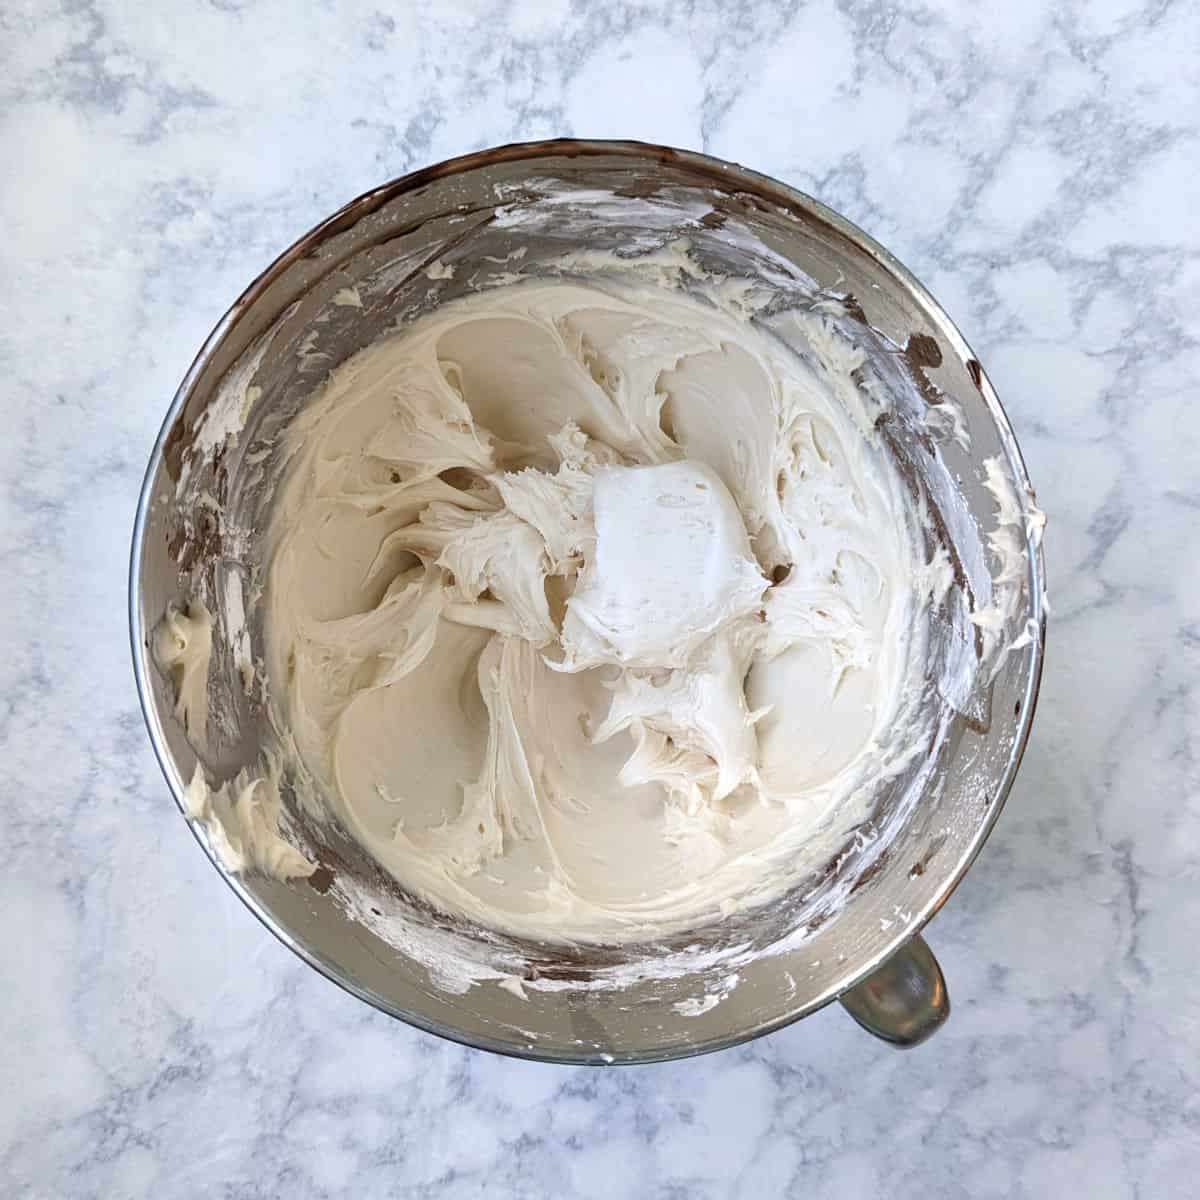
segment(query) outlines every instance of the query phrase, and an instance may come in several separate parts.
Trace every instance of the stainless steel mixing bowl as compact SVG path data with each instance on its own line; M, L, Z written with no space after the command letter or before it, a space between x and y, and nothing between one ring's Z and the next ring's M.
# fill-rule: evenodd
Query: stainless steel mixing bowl
M137 684L154 748L178 804L197 758L175 713L171 684L155 666L149 638L168 605L202 594L218 614L209 692L213 717L203 767L218 781L257 759L267 730L262 705L239 686L220 599L231 576L242 580L255 568L270 492L254 485L274 440L329 369L394 326L463 291L502 281L506 255L521 248L523 271L580 246L634 256L687 239L690 254L709 269L766 281L779 292L779 305L820 304L845 325L886 382L916 400L885 431L915 491L934 500L936 535L955 552L957 633L947 621L944 652L979 654L960 618L990 587L986 533L995 523L995 500L981 485L981 462L996 455L1020 505L1031 503L1026 473L1010 427L978 360L932 296L883 248L829 208L762 175L694 153L635 143L558 141L497 148L449 161L387 184L351 202L288 249L237 300L204 345L172 403L151 457L137 513L130 576L131 637ZM992 678L980 671L968 695L934 697L947 711L943 737L927 751L914 801L900 787L880 797L868 835L851 840L821 874L765 910L740 915L672 946L563 948L522 943L429 910L388 878L345 836L305 813L285 789L289 831L321 867L311 879L288 882L227 872L199 829L194 832L230 885L271 931L323 974L385 1012L469 1045L533 1058L577 1062L649 1061L713 1050L771 1031L839 997L860 1023L899 1045L912 1045L936 1028L949 1010L941 974L918 932L949 896L979 850L1005 802L1030 729L1043 655L1042 551L1030 541L1017 621L1030 635ZM525 998L490 981L460 992L451 991L427 953L413 954L405 931L530 982ZM196 449L228 416L230 379L258 389L247 427L208 458ZM959 409L972 447L931 433L948 403ZM455 266L453 277L427 267L437 261ZM678 969L660 970L668 949Z

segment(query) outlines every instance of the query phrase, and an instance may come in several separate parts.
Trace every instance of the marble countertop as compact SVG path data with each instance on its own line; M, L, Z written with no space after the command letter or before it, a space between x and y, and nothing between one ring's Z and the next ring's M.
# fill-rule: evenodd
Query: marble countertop
M17 3L0 8L0 377L7 425L0 441L0 931L0 1033L6 1084L0 1097L0 1178L9 1197L227 1196L632 1197L1165 1197L1195 1194L1200 1168L1200 604L1200 172L1197 4L1156 0L1016 4L656 2L629 8L609 0L297 5L261 0ZM1054 611L1040 711L1020 779L982 858L928 933L948 975L956 1011L928 1045L901 1055L868 1038L836 1007L746 1047L674 1065L616 1069L557 1068L471 1053L382 1017L313 973L251 919L196 848L154 764L135 695L125 633L125 566L137 487L163 412L197 347L239 289L300 232L371 184L484 144L573 133L664 141L743 161L813 193L878 236L931 286L981 355L1012 417L1050 523L1046 544Z

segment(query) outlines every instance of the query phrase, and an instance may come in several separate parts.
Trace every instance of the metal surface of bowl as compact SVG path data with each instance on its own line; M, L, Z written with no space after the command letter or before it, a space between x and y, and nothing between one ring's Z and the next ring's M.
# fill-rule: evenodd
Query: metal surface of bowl
M713 271L781 280L781 296L839 297L839 312L881 367L927 406L956 405L970 438L970 452L952 438L935 445L918 418L891 433L915 488L926 488L934 470L945 485L938 534L961 550L958 591L985 586L988 552L981 532L994 523L994 499L982 484L980 463L995 457L1022 506L1032 494L1012 431L979 363L942 309L908 271L863 232L818 202L759 174L694 153L634 143L558 141L496 148L440 164L385 185L352 202L285 251L237 300L197 356L168 412L150 460L135 524L130 581L131 634L137 683L154 748L178 804L198 759L175 712L171 684L154 664L150 634L169 604L183 604L197 592L219 599L229 576L251 570L271 497L253 484L246 457L265 453L327 371L390 329L465 289L502 281L504 250L523 245L534 262L579 245L633 255L683 239ZM322 867L311 879L288 882L228 872L200 831L197 836L237 894L276 935L322 973L380 1009L456 1041L526 1057L569 1062L651 1061L717 1049L777 1028L842 995L855 1019L898 1044L913 1044L938 1026L948 1010L940 971L916 934L945 901L978 852L1002 807L1028 738L1045 642L1041 546L1029 541L1019 618L1031 636L954 703L954 719L933 755L918 802L879 817L891 823L879 846L849 849L828 870L844 884L836 907L790 902L740 917L721 932L723 952L701 970L656 974L650 950L613 947L573 950L519 943L448 919L407 896L338 830L318 829L292 802L288 825ZM202 763L212 779L225 779L257 758L266 732L264 712L239 686L217 603L216 649L209 686L215 733ZM524 997L491 984L449 991L428 959L406 951L405 928L454 947L478 946L531 986ZM252 417L242 435L202 463L195 447L233 374L258 389ZM394 938L346 899L345 883L397 915ZM181 478L212 500L211 513L180 503ZM428 265L438 260L460 264L453 285L429 279ZM605 983L637 953L647 957L620 988ZM361 289L362 307L334 301L347 289ZM306 340L319 325L321 352L308 353Z

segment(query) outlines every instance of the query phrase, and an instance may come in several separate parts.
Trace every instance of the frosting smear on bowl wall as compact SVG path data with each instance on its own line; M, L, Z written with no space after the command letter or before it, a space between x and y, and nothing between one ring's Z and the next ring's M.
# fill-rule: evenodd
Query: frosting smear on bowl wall
M774 335L735 288L684 293L614 270L589 277L511 283L448 302L335 368L286 432L288 454L273 509L262 598L268 691L292 772L402 886L440 910L537 941L645 941L770 900L817 867L868 814L879 787L928 749L938 713L923 702L929 623L950 585L949 562L922 531L929 520L886 449L862 356L817 310L789 317L804 354Z

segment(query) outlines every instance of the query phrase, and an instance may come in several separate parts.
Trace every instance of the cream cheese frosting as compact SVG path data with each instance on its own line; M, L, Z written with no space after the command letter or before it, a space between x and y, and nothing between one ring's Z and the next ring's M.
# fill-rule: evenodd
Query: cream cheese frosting
M215 787L208 786L199 763L184 794L184 804L187 817L203 826L210 843L227 869L236 873L254 869L277 880L311 876L318 868L279 833L282 804L279 788L280 774L278 758L269 752L264 755L263 770L244 769L232 780Z
M193 744L201 748L205 745L207 736L208 696L208 679L213 647L213 617L204 602L194 597L184 609L171 607L154 630L152 652L159 667L170 676L175 690L175 714L182 722Z
M406 888L439 908L521 936L570 941L652 938L776 896L814 865L813 843L864 818L870 792L919 752L925 618L932 593L945 588L946 563L925 563L918 511L877 435L854 378L863 358L815 313L804 317L811 354L798 354L745 315L661 287L609 281L510 284L452 301L337 367L288 431L290 457L275 502L263 602L267 676L277 725L288 731L296 768L357 840Z

